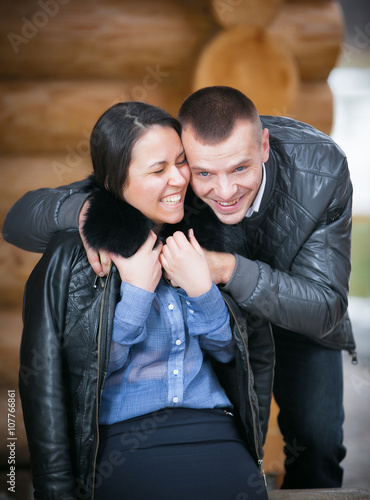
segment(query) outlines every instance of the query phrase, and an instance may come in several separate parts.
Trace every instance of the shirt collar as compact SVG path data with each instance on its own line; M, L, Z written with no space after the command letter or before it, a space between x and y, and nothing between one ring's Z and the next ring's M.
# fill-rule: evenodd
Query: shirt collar
M260 207L266 184L266 171L264 163L262 163L263 174L262 175L262 182L256 197L252 205L251 205L246 213L245 217L249 218L254 212L258 212Z

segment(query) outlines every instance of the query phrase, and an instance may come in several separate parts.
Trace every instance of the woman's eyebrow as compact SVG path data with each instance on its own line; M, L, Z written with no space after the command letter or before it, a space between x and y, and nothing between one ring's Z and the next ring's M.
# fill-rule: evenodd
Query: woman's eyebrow
M149 170L155 167L160 166L167 164L167 161L165 160L159 160L157 161L156 161L149 166L148 165L148 170ZM180 158L181 156L185 154L185 150L183 148L182 150L178 155L176 158L176 160Z

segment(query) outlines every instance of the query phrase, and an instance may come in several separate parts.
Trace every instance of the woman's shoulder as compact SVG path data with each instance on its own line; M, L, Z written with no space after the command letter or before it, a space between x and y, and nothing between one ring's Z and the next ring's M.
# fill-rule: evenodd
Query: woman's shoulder
M71 270L82 260L87 260L86 253L80 236L78 230L64 230L54 234L40 260L38 266L53 272L61 273L63 271Z
M56 232L51 239L44 253L44 255L49 253L58 252L62 254L67 254L74 250L78 251L79 249L84 248L79 232L75 229L70 229Z

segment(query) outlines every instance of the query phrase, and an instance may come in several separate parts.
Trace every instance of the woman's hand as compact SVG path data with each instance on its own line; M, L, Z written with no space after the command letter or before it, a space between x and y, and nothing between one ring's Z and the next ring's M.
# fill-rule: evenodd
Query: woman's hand
M114 254L109 254L109 258L114 262L119 272L122 281L123 281L150 292L154 292L162 275L162 268L159 258L163 245L160 241L155 248L157 237L155 233L151 231L149 236L146 241L133 256L127 258Z
M179 286L184 289L189 296L199 296L209 291L212 285L211 277L207 261L203 250L200 246L195 237L192 228L189 231L189 241L182 232L175 232L172 236L167 239L160 256L160 260L168 278L174 286Z

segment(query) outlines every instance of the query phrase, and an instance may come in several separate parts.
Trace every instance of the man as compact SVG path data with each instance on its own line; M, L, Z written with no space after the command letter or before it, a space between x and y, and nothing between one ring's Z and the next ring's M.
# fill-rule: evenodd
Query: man
M183 127L182 138L192 176L186 218L202 217L202 203L213 211L222 225L233 226L245 236L239 251L206 252L213 281L229 292L246 313L251 327L257 329L265 323L272 326L276 347L275 398L280 408L279 423L286 445L285 477L282 488L341 487L343 473L340 463L345 455L342 439L343 410L342 349L353 351L355 346L347 311L347 302L350 268L351 215L352 189L345 155L331 139L308 125L286 118L259 116L252 102L240 92L228 87L208 87L188 96L177 115ZM4 225L4 236L9 242L33 251L42 251L53 233L66 227L78 227L77 213L83 221L84 209L80 210L88 195L81 193L81 185L77 183L60 189L27 193L10 211ZM107 273L107 258L89 250L90 261L98 274Z

